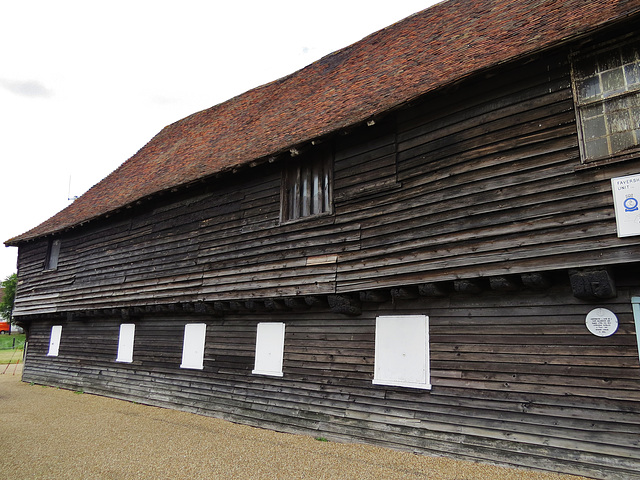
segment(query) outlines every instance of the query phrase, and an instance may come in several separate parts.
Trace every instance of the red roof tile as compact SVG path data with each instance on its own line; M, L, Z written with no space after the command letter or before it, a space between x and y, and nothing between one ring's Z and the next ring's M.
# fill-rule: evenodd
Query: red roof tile
M640 12L640 0L448 0L398 22L283 78L252 90L206 110L194 114L166 127L136 154L64 210L30 231L4 242L11 245L60 231L102 216L150 195L246 164L256 159L274 155L296 145L365 120L437 88L458 80L475 72L556 44L608 23Z

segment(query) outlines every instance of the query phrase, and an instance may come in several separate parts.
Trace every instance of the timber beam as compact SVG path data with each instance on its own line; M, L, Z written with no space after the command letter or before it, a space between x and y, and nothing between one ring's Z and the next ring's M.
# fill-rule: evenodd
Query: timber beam
M340 313L353 316L362 315L362 309L359 295L345 294L337 294L335 295L328 295L327 298L330 309L333 313Z
M252 312L257 312L264 311L266 310L265 306L264 301L259 300L255 299L250 299L252 300L246 300L244 303L246 309Z
M214 314L215 310L212 305L202 301L198 301L200 302L195 302L194 307L194 312L198 314L202 314L205 315L210 314Z
M245 302L233 300L228 302L229 304L230 311L236 312L245 310Z
M310 307L326 307L328 306L328 302L325 296L305 296L304 299L305 303Z
M523 286L536 290L543 290L549 288L553 283L549 275L541 272L536 272L532 273L524 273L520 275L521 283L522 281Z
M481 294L485 292L507 293L525 289L544 291L560 280L559 272L530 272L526 273L438 281L412 285L405 285L336 294L299 295L286 297L251 298L224 300L201 300L119 307L106 307L75 311L65 311L38 315L39 318L61 318L71 321L102 317L120 318L125 323L145 315L188 315L221 317L230 314L246 314L250 312L281 312L302 311L314 308L328 310L333 313L355 316L362 314L362 305L366 303L383 303L399 301L429 301L429 299L442 298L457 294ZM608 299L616 296L616 286L611 272L606 268L593 268L565 270L569 277L573 294L579 299Z
M382 289L375 290L363 291L359 293L359 297L361 302L379 303L383 303L389 301L391 297L390 291Z
M399 287L391 289L391 296L393 300L408 300L415 299L419 297L419 291L418 287L410 286L406 287Z
M454 281L454 290L459 293L472 294L478 294L482 292L487 289L484 281L478 278L473 279L459 279Z
M428 297L444 297L449 295L453 289L452 283L448 282L442 282L434 283L430 283L420 284L418 287L418 291L421 296Z
M305 310L310 308L303 297L286 297L284 301L285 306L293 310Z
M288 311L289 309L283 300L279 299L269 298L264 300L264 304L267 311Z
M213 310L219 314L223 314L231 311L231 307L229 303L230 302L222 301L214 301L213 304Z
M611 272L604 267L599 269L569 270L569 276L572 290L575 297L582 299L609 299L617 296L616 286Z
M489 279L490 288L495 291L502 292L508 292L517 291L521 289L521 285L519 277L515 276L497 276L491 277Z

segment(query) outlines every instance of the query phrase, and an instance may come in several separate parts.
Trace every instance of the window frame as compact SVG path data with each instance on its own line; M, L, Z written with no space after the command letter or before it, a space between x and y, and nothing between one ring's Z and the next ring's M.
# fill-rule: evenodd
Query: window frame
M283 377L283 372L284 351L285 329L285 323L281 322L259 322L256 328L256 342L254 368L251 374Z
M61 241L60 237L55 239L49 239L47 247L47 251L44 264L44 271L53 271L57 270L58 266L59 257L61 248Z
M430 390L432 386L430 377L429 317L425 315L389 315L376 317L375 339L374 376L372 383L376 385L412 388Z
M576 120L576 127L581 160L581 164L586 165L593 163L615 159L623 159L640 151L640 128L620 131L612 131L611 122L622 109L607 112L607 107L611 107L612 103L634 96L640 96L640 82L629 83L626 76L627 66L640 65L640 40L632 35L628 35L606 42L602 42L590 47L577 49L570 53L571 82ZM592 156L588 153L586 133L586 123L590 120L594 121L595 117L586 117L586 109L601 106L605 135L598 138L606 139L607 145L607 153L602 153ZM621 68L625 77L625 88L608 94L606 89L602 89L602 78L604 73L611 72L617 68ZM598 77L598 92L599 98L580 97L580 88L589 77ZM616 150L612 145L614 135L628 132L635 137L635 144ZM617 50L620 66L602 69L597 65L598 60L608 54L611 59ZM622 60L625 48L636 49L635 61L631 63L626 63ZM592 66L591 75L585 75L580 67L586 64ZM632 105L628 109L634 109ZM632 115L629 121L633 121Z
M331 149L326 148L317 148L302 155L300 159L284 166L282 174L281 188L280 223L287 223L333 214L333 165L334 161Z

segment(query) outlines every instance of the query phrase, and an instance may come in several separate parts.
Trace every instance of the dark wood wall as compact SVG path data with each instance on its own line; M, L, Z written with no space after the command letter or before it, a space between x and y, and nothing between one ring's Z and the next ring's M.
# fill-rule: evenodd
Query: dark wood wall
M595 304L573 298L567 275L559 275L557 284L547 290L473 295L456 294L438 299L422 297L412 300L364 304L362 316L348 317L320 308L296 311L229 313L220 319L209 316L145 315L127 320L136 324L133 364L115 363L120 318L81 318L33 322L23 380L118 397L123 399L190 411L266 428L325 437L334 440L361 441L425 453L500 462L611 479L640 479L640 373L629 293L640 286L631 273L632 285L622 285L616 299ZM430 321L431 387L431 391L373 385L375 317L382 314L428 314ZM257 322L274 321L286 323L283 378L252 375ZM204 370L180 369L184 325L189 322L207 323ZM612 309L621 321L618 331L611 337L599 338L586 331L585 315L596 306ZM51 325L63 325L59 357L46 357Z
M342 292L462 278L622 263L640 255L637 238L617 239L610 178L639 171L640 159L587 169L580 162L566 48L483 74L420 100L377 121L374 126L358 128L326 140L334 151L334 213L284 224L279 221L281 170L287 159L253 168L173 194L169 194L63 234L57 271L43 271L47 239L20 246L17 315L165 303L179 301L245 299ZM316 256L335 255L326 263L312 261Z
M414 283L418 278L446 279L504 274L536 270L622 262L639 253L637 239L616 239L610 178L639 171L639 161L602 168L581 168L568 65L564 53L494 72L441 93L429 96L425 103L397 113L397 181L402 187L377 196L339 206L336 223L359 221L361 225L361 248L341 255L337 279L337 290L367 289L391 283Z

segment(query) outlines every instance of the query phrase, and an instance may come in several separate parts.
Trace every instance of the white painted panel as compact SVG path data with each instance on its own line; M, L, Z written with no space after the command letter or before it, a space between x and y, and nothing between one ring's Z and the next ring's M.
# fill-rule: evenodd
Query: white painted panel
M374 376L373 383L379 385L402 386L415 388L430 389L428 316L423 315L412 315L408 316L382 316L376 318L375 347Z
M58 356L61 337L62 327L61 325L53 325L51 331L49 348L47 356Z
M121 324L120 327L118 350L116 361L119 362L125 362L129 363L133 361L133 353L135 330L135 324Z
M618 237L623 237L640 235L640 174L636 174L623 177L615 178L611 179L614 202L614 208L616 220Z
M636 334L637 345L639 357L640 362L640 297L632 297L632 304Z
M198 369L203 369L204 352L206 332L206 324L202 323L198 324L185 324L183 347L181 368Z
M257 328L255 362L255 368L251 373L256 374L278 376L283 376L282 368L283 364L285 325L284 323L268 322L270 323L258 323Z

